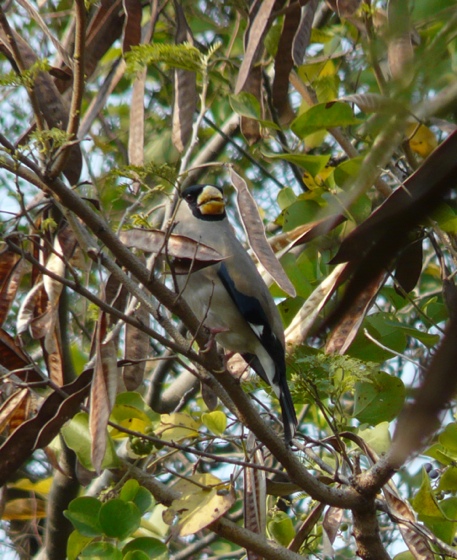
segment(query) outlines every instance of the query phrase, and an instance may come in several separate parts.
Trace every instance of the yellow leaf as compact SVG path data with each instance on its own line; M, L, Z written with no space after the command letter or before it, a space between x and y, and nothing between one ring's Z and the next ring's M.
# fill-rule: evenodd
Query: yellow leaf
M34 492L46 496L50 491L53 479L52 477L48 477L48 478L34 482L30 481L29 479L23 478L18 480L14 483L7 486L13 488Z
M202 414L202 420L203 424L213 433L218 436L221 436L224 432L226 428L227 424L227 418L225 414L221 411L213 411L213 412Z
M149 419L147 422L141 419L137 418L128 418L119 422L118 421L119 425L130 430L144 434L146 432L146 428L149 428L151 426L151 422ZM109 430L110 434L113 439L121 439L126 437L126 433L122 431L115 428L110 428Z
M174 413L170 414L165 414L161 415L161 422L159 427L156 431L156 435L167 441L172 441L177 442L189 438L197 437L198 435L199 424L189 415L184 413Z
M424 158L426 157L437 147L438 143L437 139L433 132L425 125L416 123L409 123L406 129L406 134L411 150Z
M235 501L235 495L232 487L210 474L198 474L185 479L180 480L173 488L181 493L181 498L173 501L170 509L179 515L179 521L176 527L177 532L181 536L187 536L195 533L203 529L226 513Z
M327 179L331 176L334 171L334 167L328 166L323 169L314 177L307 171L304 171L303 176L303 181L310 191L311 190L324 186Z
M24 498L26 499L17 499L7 502L2 517L3 520L25 520L40 519L46 517L46 502L38 499Z

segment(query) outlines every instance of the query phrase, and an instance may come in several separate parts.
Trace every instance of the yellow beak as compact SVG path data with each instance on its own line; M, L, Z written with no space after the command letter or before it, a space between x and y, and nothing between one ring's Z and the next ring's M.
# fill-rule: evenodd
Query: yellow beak
M223 196L220 191L216 188L212 186L206 186L200 195L197 200L197 204L201 213L205 215L222 215L225 211L225 202Z

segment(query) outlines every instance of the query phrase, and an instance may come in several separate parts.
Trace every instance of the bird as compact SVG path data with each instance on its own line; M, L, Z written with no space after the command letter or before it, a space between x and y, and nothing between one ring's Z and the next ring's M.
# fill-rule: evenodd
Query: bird
M217 263L183 275L176 275L177 290L196 316L210 332L215 341L226 350L240 354L250 367L271 387L278 398L281 406L285 441L289 445L296 433L297 419L286 376L285 345L284 329L280 315L272 297L255 264L237 237L227 217L223 188L214 185L198 184L184 188L180 194L180 202L174 219L172 232L193 239L216 250L224 258Z

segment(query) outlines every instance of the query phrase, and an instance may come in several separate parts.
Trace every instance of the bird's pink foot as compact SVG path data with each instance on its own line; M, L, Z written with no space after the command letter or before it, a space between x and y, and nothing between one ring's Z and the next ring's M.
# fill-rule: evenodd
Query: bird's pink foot
M222 333L227 332L230 330L228 328L222 327L216 327L212 328L208 328L210 336L209 337L208 341L205 345L203 349L202 348L201 353L206 353L210 351L214 345L216 335Z

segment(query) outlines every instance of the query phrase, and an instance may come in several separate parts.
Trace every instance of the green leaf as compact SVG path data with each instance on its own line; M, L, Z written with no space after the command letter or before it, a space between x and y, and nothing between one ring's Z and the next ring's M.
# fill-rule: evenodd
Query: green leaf
M139 72L147 65L161 62L166 64L171 67L198 72L203 70L203 64L202 55L197 48L187 43L175 44L153 43L134 46L125 54L125 58L127 65L127 71L131 74L135 74Z
M392 320L392 315L385 313L376 313L367 317L363 324L373 338L378 341L386 348L390 348L394 352L402 353L405 349L407 345L407 338L402 328L402 324ZM380 363L392 357L394 354L370 341L365 337L361 328L348 352L349 354L360 359Z
M418 340L428 347L431 348L435 347L440 340L440 336L436 334L432 334L413 328L398 321L394 320L384 319L384 326L391 326L395 329L399 329L407 335Z
M297 313L303 305L305 300L301 297L294 298L287 298L281 302L278 306L279 311L285 327L289 326L289 325ZM288 275L291 280L296 288L297 288L296 284L293 277L288 273ZM287 267L285 267L286 273L288 272Z
M211 432L217 436L222 436L224 433L227 426L227 418L224 412L220 411L215 411L208 413L204 413L202 416L202 422Z
M393 560L415 560L415 558L410 551L404 551L394 556Z
M291 123L291 129L298 137L303 138L312 133L322 129L326 129L334 127L345 127L359 124L361 121L354 116L351 107L344 103L334 102L336 103L322 103L313 106L298 117Z
M433 517L444 520L444 516L435 497L428 475L424 468L422 471L422 481L421 486L416 494L411 501L411 504L419 516L425 516L429 518Z
M311 293L314 287L311 283L315 281L315 276L312 264L308 261L303 253L298 259L292 254L287 254L281 259L281 263L289 278L296 289L297 294L301 299L296 304L296 298L288 298L284 301L287 305L283 309L284 313L294 312L287 322L291 320L303 303L303 299L306 299ZM272 288L272 295L283 296L283 292L278 289L278 293Z
M232 109L239 115L253 119L259 122L263 127L272 128L276 130L281 130L281 128L275 123L271 121L262 119L261 116L261 107L257 98L253 94L243 91L237 94L230 95L229 99Z
M80 412L74 416L72 420L64 425L61 432L68 447L74 451L83 467L92 471L94 470L91 459L91 437L89 429L89 423L88 414L84 412ZM114 467L118 465L119 461L114 448L112 440L109 436L107 439L107 448L102 463L102 469Z
M67 551L66 549L67 556L67 560L77 560L80 554L84 547L92 541L93 537L84 536L76 530L70 534L67 543Z
M276 542L282 546L287 547L295 536L295 531L292 520L287 514L283 512L278 512L268 523L268 530L271 535L276 541Z
M278 204L281 210L283 210L292 204L297 200L297 196L294 192L292 188L287 187L279 191L277 199Z
M139 510L142 515L152 508L155 503L155 501L151 493L144 486L140 486L133 502L137 506Z
M389 422L381 422L374 427L363 430L358 430L358 435L364 440L366 444L370 447L379 455L386 453L390 447L391 443L391 439L389 429Z
M151 560L149 559L154 557L149 556L145 553L141 551L137 550L129 552L123 557L123 560Z
M141 521L141 514L137 506L132 502L125 502L121 499L115 498L103 504L99 516L100 525L104 533L109 537L123 540L132 534L139 528Z
M116 397L115 406L123 406L133 408L140 414L139 418L148 418L152 422L160 419L160 415L152 410L149 406L145 401L143 397L140 393L131 391L133 392L127 392L119 393Z
M453 465L457 457L449 452L439 443L435 443L422 453L423 454L436 460L440 463L446 466Z
M369 195L363 194L356 199L349 207L346 213L355 223L359 224L370 216L372 208L372 203Z
M452 234L457 234L457 216L455 210L447 204L443 203L438 206L438 207L431 215L431 219L435 220L441 228L446 232Z
M448 521L443 529L442 537L448 544L452 544L454 539L457 522L455 521L457 518L457 497L450 497L441 501L440 502L440 507ZM444 534L444 530L445 530L447 534Z
M126 502L130 501L134 501L136 495L137 495L140 485L136 479L130 479L125 482L119 494L120 499Z
M305 154L283 153L278 153L278 154L271 152L263 151L261 154L270 159L274 160L278 159L291 162L304 168L314 177L326 166L330 158L330 155L311 155Z
M238 94L230 95L229 99L231 107L237 114L257 120L260 120L261 116L261 108L259 100L252 94L244 91Z
M451 543L453 539L455 531L455 522L451 520L456 518L457 504L454 497L451 502L443 506L447 500L438 503L435 496L428 476L423 468L422 483L420 489L411 501L412 505L418 514L418 519L426 524L433 532L437 536L446 542ZM445 510L448 510L451 515L449 517Z
M343 190L347 189L358 174L362 165L364 160L364 156L359 156L354 158L347 160L341 163L335 168L334 175L334 179L336 184Z
M320 210L320 206L314 201L304 200L298 199L297 201L285 209L276 220L276 223L282 225L284 231L291 231L296 227L315 220Z
M148 537L139 537L132 540L124 546L123 551L124 556L128 553L136 551L140 551L147 555L148 558L157 558L168 553L167 546L159 540L154 538Z
M96 542L88 545L82 552L80 556L82 558L86 558L92 560L122 560L123 558L121 551L117 547L110 543L106 542Z
M99 513L102 506L100 501L93 497L81 497L75 499L70 502L68 509L64 511L64 516L69 519L78 532L85 537L92 537L99 536L102 534L102 530L99 520Z
M448 451L455 456L457 455L457 423L454 422L447 425L444 430L439 436L438 439L439 443Z
M371 425L376 425L384 421L390 421L394 419L403 407L405 396L405 388L402 380L381 371L376 374L371 376L371 383L362 381L356 383L355 388L353 416L363 423L365 422Z
M457 467L453 466L449 466L444 472L440 478L438 489L440 491L453 492L457 492Z

